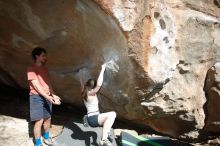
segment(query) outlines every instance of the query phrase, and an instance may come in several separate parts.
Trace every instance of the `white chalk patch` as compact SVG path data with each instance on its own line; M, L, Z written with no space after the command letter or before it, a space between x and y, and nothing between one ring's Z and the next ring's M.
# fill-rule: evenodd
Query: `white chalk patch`
M215 68L219 69L220 67L220 62L218 62L214 65L215 67Z
M61 34L62 36L66 36L67 34L67 32L66 31L62 31Z
M107 68L111 69L112 71L117 72L119 71L119 67L117 63L113 60L113 59L105 63Z

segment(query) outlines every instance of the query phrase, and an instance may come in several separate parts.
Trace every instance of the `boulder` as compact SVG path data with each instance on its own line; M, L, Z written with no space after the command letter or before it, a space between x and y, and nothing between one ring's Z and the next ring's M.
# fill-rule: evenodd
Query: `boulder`
M188 0L181 1L163 0L136 1L128 0L97 0L35 1L31 0L21 1L13 1L1 0L0 11L0 84L18 88L28 89L27 83L26 70L32 62L30 53L34 47L39 46L46 48L48 52L48 64L54 89L63 101L83 108L82 100L80 96L79 71L81 68L85 80L99 75L101 64L111 61L113 65L106 70L103 85L99 95L101 111L116 110L119 119L129 120L137 124L149 126L158 132L179 138L195 139L199 137L200 130L204 128L206 115L204 105L208 98L203 89L207 71L216 62L220 61L220 34L220 12L218 0L209 1L205 0L198 1ZM208 106L208 110L217 112L218 108ZM214 92L216 100L218 91Z

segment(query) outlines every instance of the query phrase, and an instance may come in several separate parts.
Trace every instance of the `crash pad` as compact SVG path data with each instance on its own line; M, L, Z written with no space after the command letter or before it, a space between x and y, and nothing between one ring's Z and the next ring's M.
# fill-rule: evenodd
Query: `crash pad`
M121 140L122 146L191 146L190 144L184 143L177 140L172 139L168 137L145 137L137 135L136 135L122 131L120 136L121 138Z
M64 126L63 132L57 138L53 145L54 146L98 146L100 139L101 141L102 133L102 127L94 127L96 128L90 127L85 127L82 123L82 121L77 120L73 118L69 120ZM114 133L112 128L111 130L111 134L113 137L113 143L112 141L113 146L117 146L116 142L114 138Z

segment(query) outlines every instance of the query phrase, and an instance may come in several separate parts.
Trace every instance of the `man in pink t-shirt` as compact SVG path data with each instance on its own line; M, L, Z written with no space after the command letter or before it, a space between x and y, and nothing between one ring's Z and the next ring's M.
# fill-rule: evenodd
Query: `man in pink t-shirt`
M29 92L30 98L30 120L35 122L34 126L34 130L35 146L43 146L42 142L41 141L41 129L43 125L44 134L43 137L44 143L48 145L52 145L52 140L49 135L50 126L51 122L52 106L52 104L60 105L60 98L54 94L54 92L51 86L48 70L45 66L45 65L47 61L46 51L44 48L36 47L32 52L32 56L34 60L34 64L29 67L27 71L27 76L30 89L30 94Z

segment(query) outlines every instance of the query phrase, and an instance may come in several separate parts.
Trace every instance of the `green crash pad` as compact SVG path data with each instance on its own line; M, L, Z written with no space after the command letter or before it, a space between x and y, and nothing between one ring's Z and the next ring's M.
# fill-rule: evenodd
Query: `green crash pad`
M121 134L121 140L122 146L190 146L192 145L175 140L171 139L168 137L154 137L146 138L141 136L135 135L125 132L122 131Z

